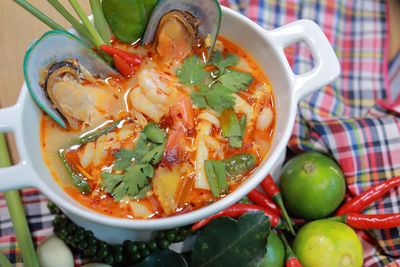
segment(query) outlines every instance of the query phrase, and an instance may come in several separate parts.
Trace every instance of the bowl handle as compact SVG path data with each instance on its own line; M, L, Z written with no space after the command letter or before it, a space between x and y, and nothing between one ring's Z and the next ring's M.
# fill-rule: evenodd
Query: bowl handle
M330 83L340 75L340 66L336 55L331 45L319 26L314 21L303 19L288 24L271 31L270 32L271 36L277 43L280 48L279 55L284 58L285 67L292 77L295 85L294 90L294 96L297 103L299 101L307 95L320 88ZM294 74L289 64L283 51L284 48L298 42L303 42L306 44L312 55L314 63L314 68L310 71L306 73L298 75Z
M10 190L18 189L35 186L35 181L34 177L31 177L33 174L32 168L28 162L24 158L20 152L20 150L18 150L20 158L20 162L16 165L8 167L4 167L0 168L0 192L4 192ZM18 103L16 105L6 108L0 109L0 133L11 132L17 135L16 130L20 122L21 110L22 106ZM17 143L19 138L16 136Z

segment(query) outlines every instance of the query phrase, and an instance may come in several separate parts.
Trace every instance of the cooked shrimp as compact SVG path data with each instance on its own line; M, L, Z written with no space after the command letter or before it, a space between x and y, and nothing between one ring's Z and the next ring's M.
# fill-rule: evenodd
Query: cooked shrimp
M180 85L174 79L167 74L154 69L142 69L137 75L139 86L132 90L129 96L133 107L140 112L149 117L156 122L160 121L161 117L167 114L171 103L175 103L175 98L177 94L177 87Z

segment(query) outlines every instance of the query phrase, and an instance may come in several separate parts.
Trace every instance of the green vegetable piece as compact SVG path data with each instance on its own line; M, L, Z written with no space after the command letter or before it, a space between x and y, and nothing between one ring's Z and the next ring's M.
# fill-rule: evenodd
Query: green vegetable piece
M241 128L241 136L243 137L245 133L245 130L247 122L247 116L245 115L244 114L241 118L239 123Z
M258 211L256 212L247 213L240 217L238 221L227 217L221 217L213 220L198 233L191 256L190 265L194 267L201 266L232 266L249 267L257 266L263 259L266 253L267 238L270 232L270 224L268 218L264 216L263 212Z
M91 192L91 188L90 186L84 178L79 175L75 173L69 165L65 157L62 149L61 148L58 152L60 158L67 171L70 175L72 179L74 187L75 187L80 191L85 194L90 194Z
M225 193L227 193L229 189L227 184L226 177L225 169L224 165L222 161L212 160L206 160L205 163L205 169L209 185L214 197L218 197Z
M120 40L127 43L132 43L136 41L143 35L148 19L149 14L151 10L156 2L155 0L148 0L144 1L140 0L127 0L123 1L117 0L103 0L102 4L104 15L114 35Z
M165 142L166 134L164 131L159 128L160 127L152 122L151 122L144 127L143 132L151 142L159 144L161 144Z
M78 144L83 145L91 141L93 141L97 139L99 137L103 135L107 134L112 131L117 127L120 122L120 120L118 120L116 121L110 125L107 126L99 130L92 133L90 133L79 138L77 142Z
M177 267L187 267L188 265L184 257L178 253L175 253L177 252L170 250L166 249L164 250L156 250L154 251L149 255L141 262L140 263L135 265L137 267L151 267L155 266L160 267L168 267L172 266Z
M212 56L212 62L219 70L220 75L222 75L227 67L230 66L235 66L237 63L239 59L239 58L237 55L233 54L227 54L225 58L225 60L222 54L218 49Z
M220 120L221 118L221 126L222 132L224 137L229 137L229 141L230 147L242 147L242 143L244 133L244 129L246 124L246 117L244 116L242 117L240 123L233 108L229 108L231 109L224 109L221 113Z
M206 72L204 69L204 64L201 60L199 56L194 54L184 60L182 66L176 73L181 83L187 85L192 85L201 84L204 80L206 76Z
M237 148L241 148L243 144L242 137L240 136L232 136L230 137L229 138L229 143L230 147Z
M232 179L233 178L239 175L243 175L245 174L253 168L254 168L257 162L256 158L253 154L249 153L241 153L243 154L238 154L230 157L224 160L223 161L225 168L227 176Z
M224 75L219 76L218 81L220 81L221 82L223 86L227 88L233 92L237 92L249 89L247 88L254 80L253 76L249 73L247 73L231 69L225 71Z

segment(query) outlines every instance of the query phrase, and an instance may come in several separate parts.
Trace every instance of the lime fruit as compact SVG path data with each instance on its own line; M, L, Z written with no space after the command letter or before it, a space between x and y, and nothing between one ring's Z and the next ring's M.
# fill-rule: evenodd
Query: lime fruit
M283 244L281 240L278 235L271 231L268 237L267 250L265 257L261 263L257 266L259 267L283 267L285 262L285 249Z
M362 245L358 237L352 228L342 223L325 219L310 222L303 226L297 234L293 244L293 249L295 253L304 267L325 267L329 266L356 267L361 267L363 264L363 250Z
M334 160L320 153L314 152L308 152L296 156L287 162L283 167L279 183L284 202L289 213L297 217L308 219L316 219L323 218L332 213L339 206L343 199L345 194L345 178L340 168Z

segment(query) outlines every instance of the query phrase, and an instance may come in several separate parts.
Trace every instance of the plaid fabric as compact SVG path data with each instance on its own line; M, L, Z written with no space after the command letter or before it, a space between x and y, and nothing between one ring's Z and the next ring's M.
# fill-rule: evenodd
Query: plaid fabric
M391 78L388 77L387 47L389 22L386 2L370 0L342 0L332 1L300 0L278 1L237 0L229 2L231 6L269 30L295 20L305 18L313 20L319 24L330 41L341 63L342 73L334 83L312 94L299 103L296 121L289 144L290 149L299 152L314 150L329 154L335 158L342 168L347 179L348 191L353 195L358 195L373 185L400 174L400 100L398 96L400 89L400 69L400 59L395 60L391 65ZM370 232L377 242L367 238L362 238L365 251L365 266L400 266L400 241L399 228L376 230ZM399 188L395 188L362 212L370 214L387 213L398 213L400 208ZM295 73L303 73L312 68L312 59L305 46L295 45L287 48L286 53Z
M341 64L342 70L341 76L332 84L312 94L299 104L296 121L289 144L290 148L297 152L312 150L320 151L332 155L341 166L346 176L349 192L353 195L360 194L370 186L400 174L400 96L400 55L391 64L388 72L387 51L388 17L386 1L366 0L339 0L335 1L301 0L278 1L274 0L221 0L222 4L239 11L267 29L272 29L301 18L306 18L316 21L321 27L333 46ZM364 266L400 266L400 237L398 228L371 231L369 236L360 230L359 235L363 242L365 258ZM46 198L34 190L24 190L22 194L35 244L51 233L51 216L46 207ZM22 266L19 252L4 198L0 193L0 249L17 266ZM288 47L285 51L295 73L304 73L312 68L312 58L304 45L296 44ZM391 213L400 212L399 190L397 187L366 209L363 213ZM76 265L82 264L82 260L76 257Z

